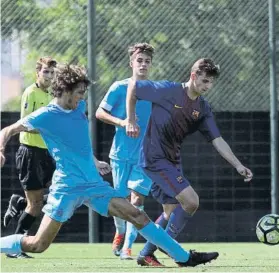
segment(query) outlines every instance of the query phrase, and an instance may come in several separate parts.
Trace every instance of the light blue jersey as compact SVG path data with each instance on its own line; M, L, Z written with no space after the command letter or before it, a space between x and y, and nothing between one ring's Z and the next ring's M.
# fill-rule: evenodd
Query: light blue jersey
M138 138L132 138L127 136L124 128L115 125L115 134L110 152L111 163L114 188L121 192L124 196L128 196L131 190L135 191L146 196L148 195L151 187L151 180L149 179L138 165L140 150L151 112L151 103L146 101L137 101L136 108L137 122L140 128L140 134ZM109 112L114 116L123 120L126 119L126 98L128 82L129 78L124 80L115 82L110 88L99 106L100 107Z
M140 128L140 134L138 138L132 138L127 136L124 128L115 125L115 134L109 156L112 159L116 160L127 161L134 164L138 162L139 157L139 153L141 145L148 123L151 112L151 108L152 104L150 102L138 100L136 106L137 122ZM124 80L115 82L110 88L100 104L99 108L100 107L111 113L114 116L123 120L126 118L126 98L128 82L128 78Z
M101 178L95 166L89 132L88 121L85 112L86 106L85 101L81 101L76 109L68 111L63 109L57 105L51 104L36 111L22 120L22 124L29 129L35 129L40 132L47 146L50 153L56 162L56 170L53 179L53 183L61 184L61 186L74 186L91 183L90 184L100 183Z
M81 101L75 110L66 110L55 104L50 104L32 113L19 121L19 122L30 130L35 130L39 131L44 140L49 151L56 162L56 169L54 173L48 201L43 210L49 217L59 222L64 222L70 218L76 208L84 204L96 211L102 215L107 216L109 203L112 197L122 197L119 193L112 188L109 184L102 179L95 165L89 132L88 121L85 113L86 105L85 101Z

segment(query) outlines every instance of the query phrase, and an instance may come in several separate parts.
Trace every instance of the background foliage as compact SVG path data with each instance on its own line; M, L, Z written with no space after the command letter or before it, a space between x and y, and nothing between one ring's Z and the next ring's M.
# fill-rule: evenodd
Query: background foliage
M207 95L215 111L247 111L260 110L267 111L269 107L269 86L268 1L260 0L195 0L142 0L138 1L126 0L96 0L95 4L96 12L96 21L97 104L113 82L130 76L127 53L128 45L138 42L146 41L154 45L156 50L151 79L167 79L177 81L187 80L191 66L195 60L201 57L211 57L221 65L221 76L214 89ZM34 68L36 59L43 55L50 55L62 62L66 61L76 63L87 64L87 0L49 0L45 1L25 0L2 0L2 14L1 19L2 39L9 40L18 39L27 54L21 69L24 79L24 88L34 81ZM276 0L277 30L277 37L279 33L278 21L279 15L279 0ZM277 38L277 54L279 58L279 43ZM18 110L17 102L14 102L14 106Z

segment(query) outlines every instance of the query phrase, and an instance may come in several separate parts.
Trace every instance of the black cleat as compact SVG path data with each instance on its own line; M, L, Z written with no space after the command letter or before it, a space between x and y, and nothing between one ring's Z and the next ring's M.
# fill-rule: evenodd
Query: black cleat
M8 258L21 259L26 259L33 258L33 257L26 254L26 253L23 252L19 254L6 254L7 259Z
M177 263L179 267L194 267L200 264L204 264L209 262L215 259L219 256L219 253L217 252L198 252L191 250L190 249L190 253L189 260L186 262L175 262Z
M15 194L13 194L10 199L9 203L8 208L4 216L4 222L3 220L4 227L7 227L12 219L20 214L19 203L20 201L24 199L22 196Z

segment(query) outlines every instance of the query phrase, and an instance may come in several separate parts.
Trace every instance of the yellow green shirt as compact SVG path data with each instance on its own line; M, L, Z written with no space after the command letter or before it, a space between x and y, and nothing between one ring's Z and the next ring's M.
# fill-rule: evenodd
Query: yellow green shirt
M45 106L49 104L49 103L52 99L52 97L49 92L46 92L41 89L35 83L33 84L24 90L21 100L21 118L22 118L33 112L43 106ZM27 132L21 132L20 135L20 143L28 145L46 149L46 146L40 134L36 134Z

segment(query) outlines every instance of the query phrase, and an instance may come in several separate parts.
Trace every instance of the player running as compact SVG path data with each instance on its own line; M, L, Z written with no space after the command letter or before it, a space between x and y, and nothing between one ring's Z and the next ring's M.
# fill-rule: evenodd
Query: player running
M253 176L252 172L241 163L234 154L229 146L221 136L217 126L214 120L213 114L209 105L202 95L208 91L212 86L215 79L219 74L219 67L210 59L199 59L192 67L189 81L185 83L176 83L168 81L136 81L132 78L129 82L127 94L127 115L128 123L126 127L127 134L132 137L138 137L139 131L135 117L135 106L137 99L145 100L152 102L152 111L148 127L143 142L140 158L140 164L153 182L151 192L153 196L163 207L163 212L155 222L165 229L172 238L176 238L196 211L199 205L199 198L197 194L190 184L189 180L184 176L182 172L180 151L182 143L186 136L195 132L200 131L209 143L211 142L220 155L230 163L244 179L247 182L251 180ZM152 266L158 266L154 256L155 246L147 242L140 254L137 261L139 265Z

